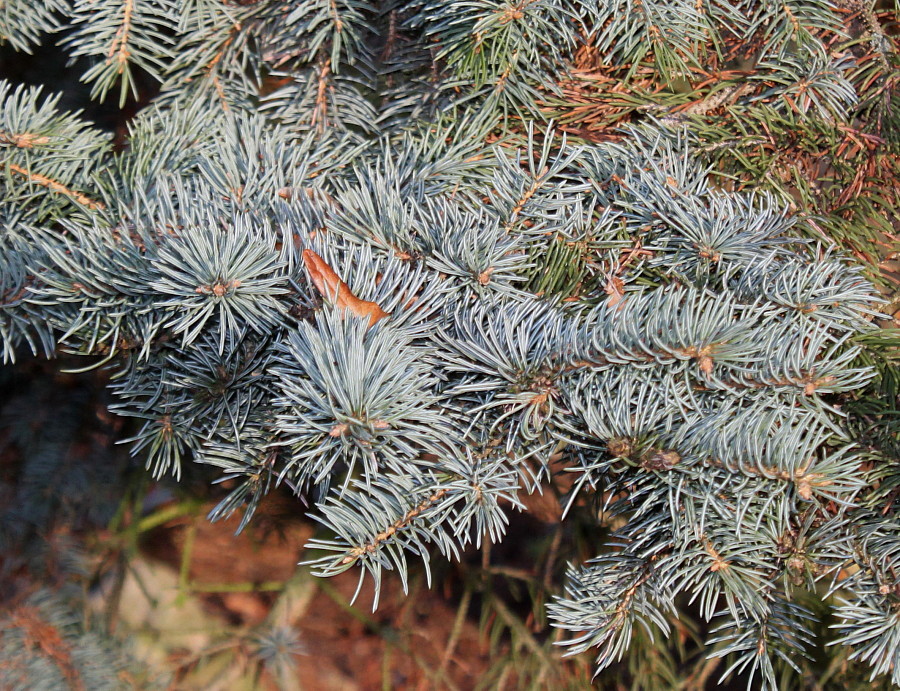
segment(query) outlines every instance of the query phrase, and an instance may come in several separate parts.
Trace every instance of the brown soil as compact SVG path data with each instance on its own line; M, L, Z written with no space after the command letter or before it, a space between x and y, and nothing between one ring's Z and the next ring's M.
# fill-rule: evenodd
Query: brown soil
M513 665L497 674L496 661L515 653L506 637L500 636L492 648L489 628L479 627L480 598L476 590L466 603L466 615L458 617L463 593L459 569L438 564L442 557L435 556L434 567L444 572L434 580L442 586L428 588L423 570L411 569L408 595L396 573L385 573L378 608L373 612L373 587L368 576L354 604L350 606L359 582L359 569L353 569L328 580L311 580L312 597L290 622L300 636L301 652L296 658L298 688L304 691L340 691L393 689L422 691L437 689L563 688L518 674ZM186 546L191 545L187 571L191 590L208 610L230 625L253 627L263 624L278 601L280 585L294 576L297 562L305 558L303 546L312 534L313 525L297 514L303 507L290 496L269 495L244 533L234 536L239 517L216 523L206 521L206 506L193 517L177 519L154 531L143 544L144 554L182 570ZM559 519L553 498L535 496L536 507L550 520ZM581 675L554 654L557 672L567 675L566 689ZM549 633L531 619L525 619L539 641ZM262 674L259 688L281 688L270 676ZM224 592L228 586L247 586L244 592ZM584 688L589 686L588 676L583 676ZM189 676L189 668L178 673Z

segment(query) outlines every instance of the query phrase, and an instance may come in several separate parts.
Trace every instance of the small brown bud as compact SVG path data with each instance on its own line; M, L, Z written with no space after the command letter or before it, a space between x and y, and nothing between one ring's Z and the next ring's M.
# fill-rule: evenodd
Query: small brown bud
M802 572L805 568L806 563L802 556L794 555L788 560L787 565L788 569L794 572Z
M726 561L718 557L716 557L710 567L710 571L715 572L729 568L729 563Z
M349 431L349 425L345 423L341 423L334 426L329 432L329 436L334 437L339 437L343 435Z
M652 453L641 463L642 467L648 470L661 471L665 471L669 470L677 464L681 460L681 456L676 451L668 450L652 450Z
M626 458L632 455L634 451L634 444L631 439L618 437L614 437L607 442L607 450L611 456L622 458Z

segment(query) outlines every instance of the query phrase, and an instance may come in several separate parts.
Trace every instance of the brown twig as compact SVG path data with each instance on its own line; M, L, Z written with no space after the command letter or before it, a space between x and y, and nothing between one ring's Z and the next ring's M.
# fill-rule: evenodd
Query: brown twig
M8 166L11 171L28 179L29 181L46 188L55 193L62 194L69 197L90 209L95 210L102 210L106 206L100 202L93 200L85 195L68 188L61 183L48 177L35 173L33 173L13 163L9 163Z
M440 500L449 491L446 489L440 489L421 502L398 519L390 526L378 534L367 544L352 548L348 553L339 563L343 565L350 564L364 554L375 552L380 544L392 537L395 533L408 525L411 521Z
M134 9L134 0L125 0L122 24L117 31L110 46L107 56L107 62L111 62L114 58L118 63L118 72L120 75L124 71L130 52L127 47L130 36L132 22Z

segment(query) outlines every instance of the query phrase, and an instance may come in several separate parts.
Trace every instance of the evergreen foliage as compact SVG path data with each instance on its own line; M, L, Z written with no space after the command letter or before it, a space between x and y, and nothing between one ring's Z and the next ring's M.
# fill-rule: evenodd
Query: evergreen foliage
M0 652L5 663L0 670L0 682L6 688L30 688L43 691L67 688L82 689L113 690L122 688L120 673L126 668L126 661L110 642L100 635L82 630L79 616L70 610L58 597L43 591L35 594L27 601L5 613L0 623Z
M666 2L263 0L126 0L103 3L58 1L0 6L0 37L17 50L35 50L42 34L59 30L70 56L88 58L84 77L94 96L140 97L138 76L159 81L159 94L130 120L123 145L37 89L0 81L0 335L4 362L65 351L109 372L114 412L138 422L129 442L155 476L180 473L187 462L214 466L235 486L209 517L243 513L242 529L266 493L281 483L314 503L313 568L323 577L355 568L378 588L386 570L407 580L411 560L458 559L467 546L499 541L524 496L560 482L550 467L561 462L573 485L566 502L597 507L597 558L569 568L565 589L547 609L572 652L595 651L598 673L647 636L660 646L688 608L709 624L708 654L727 658L723 679L737 672L753 687L774 688L821 643L822 599L832 605L838 646L900 686L900 564L897 335L877 327L884 302L871 267L896 231L899 79L895 6L817 1Z

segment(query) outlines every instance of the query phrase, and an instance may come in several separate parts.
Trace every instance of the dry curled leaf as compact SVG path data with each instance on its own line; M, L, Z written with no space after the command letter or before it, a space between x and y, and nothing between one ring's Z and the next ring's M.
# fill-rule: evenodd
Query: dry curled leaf
M360 299L354 295L346 283L342 281L333 269L314 251L307 249L303 253L303 261L315 286L325 299L331 301L340 309L346 309L357 316L369 318L369 328L383 318L390 316L377 303Z

